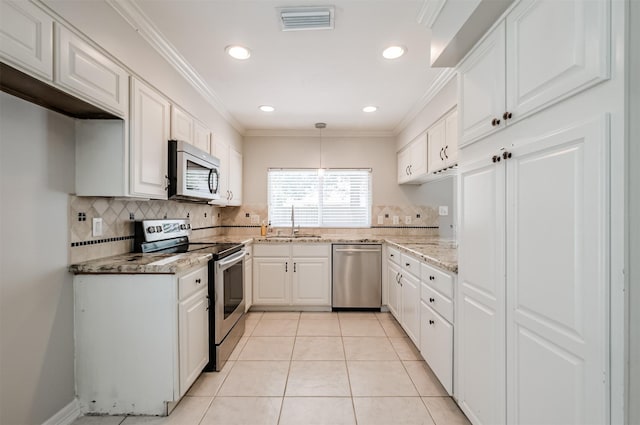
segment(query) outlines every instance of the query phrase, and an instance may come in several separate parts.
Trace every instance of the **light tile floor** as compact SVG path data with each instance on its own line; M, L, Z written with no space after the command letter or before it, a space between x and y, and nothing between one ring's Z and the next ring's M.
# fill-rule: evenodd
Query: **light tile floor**
M343 313L252 312L247 315L245 335L220 373L203 373L169 417L88 416L77 419L72 425L267 425L310 425L317 424L398 425L402 424L449 425L468 425L468 420L444 390L415 347L392 316L388 313L347 312Z

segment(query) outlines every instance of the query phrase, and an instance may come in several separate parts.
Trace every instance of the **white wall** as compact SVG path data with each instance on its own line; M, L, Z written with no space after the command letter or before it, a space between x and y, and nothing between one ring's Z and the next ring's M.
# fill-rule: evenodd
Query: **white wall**
M133 29L115 10L102 0L91 1L77 0L62 0L60 1L44 1L47 6L141 77L183 108L206 124L212 131L215 138L222 139L242 153L242 137L218 112L214 107L210 104Z
M628 339L629 337L628 385L627 403L628 409L628 424L640 424L640 359L640 169L638 165L640 161L640 108L640 2L630 1L630 24L631 43L628 50L630 54L630 86L628 92L630 102L629 116L628 159L627 193L629 197L627 215L629 246L629 254L627 262L629 292Z
M68 262L68 193L74 192L74 123L71 119L0 92L0 405L0 424L40 425L74 399L74 364L72 276L66 270Z

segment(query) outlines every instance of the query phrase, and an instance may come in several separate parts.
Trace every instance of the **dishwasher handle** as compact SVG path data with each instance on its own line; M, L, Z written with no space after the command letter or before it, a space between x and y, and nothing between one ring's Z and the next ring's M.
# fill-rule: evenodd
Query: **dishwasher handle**
M335 248L334 251L335 252L355 253L358 252L372 252L379 253L382 251L379 249L360 249L346 248L348 249Z

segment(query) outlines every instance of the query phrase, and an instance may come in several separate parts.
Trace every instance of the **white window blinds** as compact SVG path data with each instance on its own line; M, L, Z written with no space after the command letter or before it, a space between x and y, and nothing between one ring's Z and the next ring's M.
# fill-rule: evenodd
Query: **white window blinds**
M291 226L291 208L295 207L295 224L304 227L370 227L371 218L371 169L330 169L326 170L308 169L270 169L268 172L269 216L272 226L281 227Z

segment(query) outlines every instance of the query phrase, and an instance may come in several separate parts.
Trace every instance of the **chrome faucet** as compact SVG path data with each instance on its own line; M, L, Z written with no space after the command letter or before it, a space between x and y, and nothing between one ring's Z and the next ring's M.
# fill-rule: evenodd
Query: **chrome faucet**
M294 205L292 205L291 212L291 236L294 237L297 231L295 229L295 216Z

